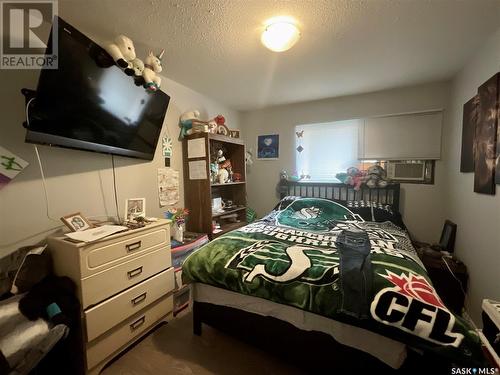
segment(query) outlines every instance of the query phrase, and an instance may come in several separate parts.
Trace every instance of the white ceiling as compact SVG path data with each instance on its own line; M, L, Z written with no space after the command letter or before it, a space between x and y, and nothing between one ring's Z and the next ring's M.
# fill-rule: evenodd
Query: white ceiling
M164 66L166 76L195 90L210 96L234 109L245 110L272 105L366 92L451 78L465 63L470 56L500 25L500 0L368 0L362 1L348 0L136 0L59 0L59 16L90 36L100 39L123 33L134 40L139 57L144 57L148 48L165 49ZM264 20L277 15L287 15L298 19L303 38L290 50L279 55L266 49L259 43Z

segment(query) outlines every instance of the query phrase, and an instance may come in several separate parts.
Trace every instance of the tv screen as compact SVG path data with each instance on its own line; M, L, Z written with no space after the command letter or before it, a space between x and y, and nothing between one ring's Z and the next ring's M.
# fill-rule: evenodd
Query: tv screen
M170 97L162 91L148 92L140 85L136 85L133 77L128 76L114 64L109 55L98 45L60 18L53 25L51 36L56 26L58 30L58 69L45 69L41 71L35 98L28 112L29 119L26 141L134 157L152 160L155 152Z

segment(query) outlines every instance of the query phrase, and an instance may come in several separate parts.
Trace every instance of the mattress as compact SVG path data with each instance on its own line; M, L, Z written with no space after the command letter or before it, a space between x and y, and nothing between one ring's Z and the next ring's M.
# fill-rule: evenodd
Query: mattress
M193 300L201 302L234 308L263 316L273 317L289 323L302 330L323 332L331 336L339 343L365 352L377 358L389 366L396 369L400 367L406 358L407 352L406 345L402 343L370 331L343 323L290 306L280 304L261 298L245 295L220 288L201 283L193 283Z

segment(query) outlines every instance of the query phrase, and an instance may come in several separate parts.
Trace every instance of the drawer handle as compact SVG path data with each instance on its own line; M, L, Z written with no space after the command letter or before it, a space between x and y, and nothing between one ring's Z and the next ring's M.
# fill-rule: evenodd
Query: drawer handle
M129 278L132 278L137 276L141 274L143 270L143 267L141 266L137 268L127 272Z
M131 330L133 331L140 327L141 326L145 323L145 316L143 316L131 324L130 325Z
M134 306L142 302L146 299L147 292L145 292L140 295L132 299L131 302Z
M138 249L141 248L141 241L138 241L133 243L125 245L127 252L130 252Z

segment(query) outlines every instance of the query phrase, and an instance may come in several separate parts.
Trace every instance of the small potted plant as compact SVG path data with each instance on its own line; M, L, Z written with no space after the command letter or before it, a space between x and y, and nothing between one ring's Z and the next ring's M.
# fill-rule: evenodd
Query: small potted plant
M183 238L185 229L185 225L187 217L189 213L189 210L185 208L171 208L165 212L165 218L171 220L172 220L172 235L173 239L179 242L183 242Z

